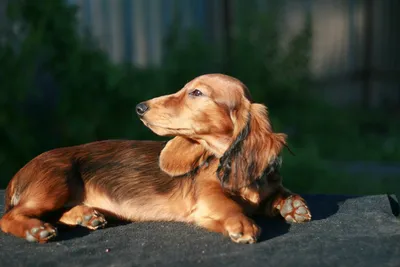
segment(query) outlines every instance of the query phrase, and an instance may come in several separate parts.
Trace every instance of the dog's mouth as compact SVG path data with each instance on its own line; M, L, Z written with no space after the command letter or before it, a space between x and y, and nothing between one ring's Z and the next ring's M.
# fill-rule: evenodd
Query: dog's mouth
M161 130L164 132L169 132L172 134L179 134L186 133L184 134L193 133L193 130L188 128L174 128L161 125L152 123L150 123L147 121L141 118L140 120L144 123L145 126L156 132L159 130Z

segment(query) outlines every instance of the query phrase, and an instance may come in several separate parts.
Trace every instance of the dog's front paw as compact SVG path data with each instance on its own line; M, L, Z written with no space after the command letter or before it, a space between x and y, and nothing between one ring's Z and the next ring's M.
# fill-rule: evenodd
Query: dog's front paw
M309 209L304 199L298 195L292 195L287 198L278 200L274 206L274 207L279 210L279 211L281 215L287 222L294 223L298 223L307 222L311 220L311 214Z
M233 216L227 219L224 224L225 229L231 240L237 243L249 244L256 243L258 238L261 233L260 227L256 225L254 221L242 214L238 214L240 215Z

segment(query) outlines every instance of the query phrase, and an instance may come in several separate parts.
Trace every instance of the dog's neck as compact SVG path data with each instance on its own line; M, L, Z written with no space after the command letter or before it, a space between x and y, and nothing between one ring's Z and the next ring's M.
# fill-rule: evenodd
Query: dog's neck
M228 137L224 136L206 136L208 137L204 137L201 139L193 139L197 141L202 145L211 153L217 158L221 158L230 146L232 141L231 142L232 139Z

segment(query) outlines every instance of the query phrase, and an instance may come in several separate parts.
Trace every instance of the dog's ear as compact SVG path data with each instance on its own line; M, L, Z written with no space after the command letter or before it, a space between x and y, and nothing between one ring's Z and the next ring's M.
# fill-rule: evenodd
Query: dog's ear
M202 145L192 140L183 137L177 136L167 142L167 143L161 152L159 159L159 165L161 169L169 175L174 177L183 175L188 174L194 171L199 167L206 163L208 159L211 155Z
M217 173L222 185L227 189L235 191L252 184L256 181L263 178L265 171L275 171L267 168L277 168L276 164L281 164L277 161L280 153L286 143L286 135L281 133L273 133L268 116L267 110L265 106L260 104L251 104L247 120L244 127L238 135L230 147L221 158L219 167Z

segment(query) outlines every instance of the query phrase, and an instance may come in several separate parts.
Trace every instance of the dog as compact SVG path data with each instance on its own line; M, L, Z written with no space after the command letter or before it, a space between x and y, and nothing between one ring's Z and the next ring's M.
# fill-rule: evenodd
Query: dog
M274 133L268 115L267 106L252 101L248 88L239 79L219 73L202 75L189 82L176 93L155 98L137 104L136 111L141 121L157 135L171 137L168 141L103 140L74 146L58 148L42 153L30 161L16 173L6 188L5 211L0 223L3 232L34 242L45 243L58 235L55 225L82 226L93 230L105 227L108 220L141 221L175 221L193 224L228 237L234 242L247 244L256 243L262 231L251 217L256 214L268 216L281 216L288 222L306 222L311 220L311 214L305 200L283 186L279 168L281 164L281 152L286 145L287 136L282 133Z

